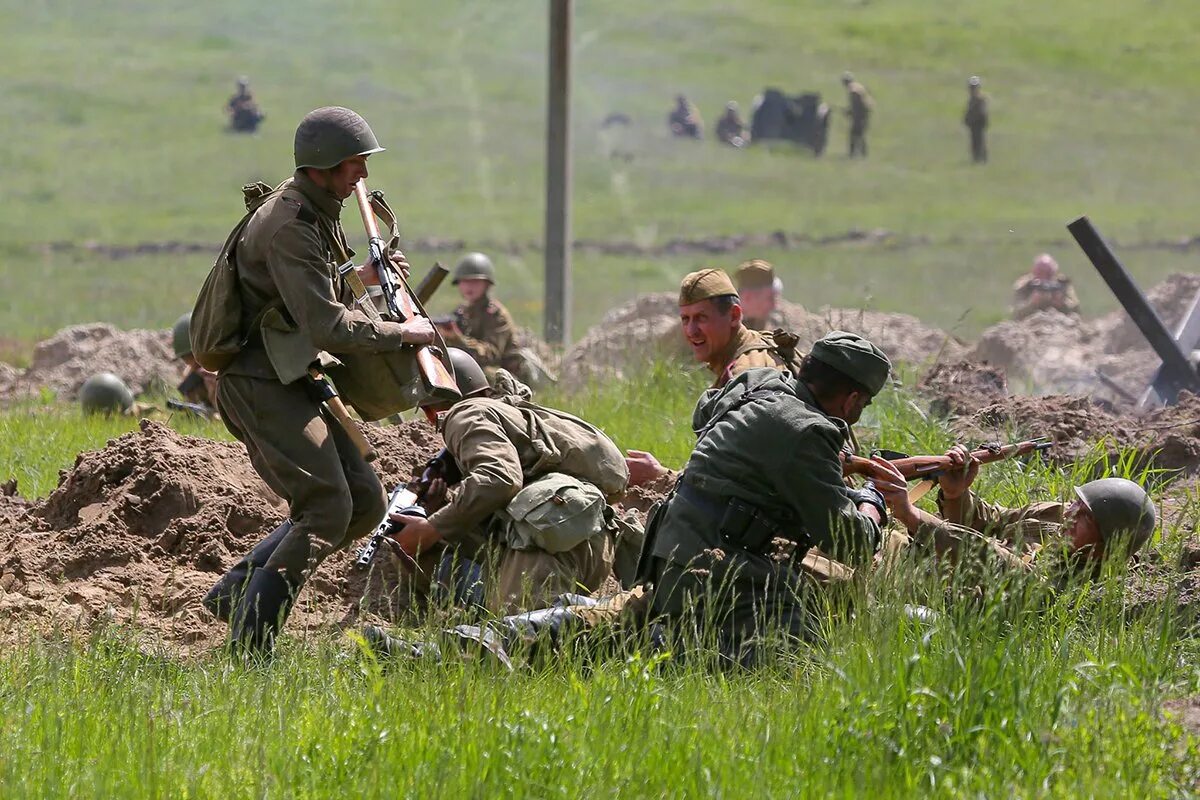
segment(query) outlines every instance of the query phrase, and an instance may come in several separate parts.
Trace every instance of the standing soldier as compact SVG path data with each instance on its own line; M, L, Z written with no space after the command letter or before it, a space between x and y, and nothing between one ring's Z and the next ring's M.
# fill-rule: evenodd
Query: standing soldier
M845 112L850 122L849 147L849 157L853 158L857 155L865 158L867 154L867 146L865 136L867 130L869 118L874 108L874 101L864 86L855 79L852 73L847 71L842 75L842 82L847 93L848 105Z
M971 156L974 163L987 163L987 151L985 135L988 124L988 97L981 89L981 79L977 76L971 76L968 81L968 88L969 96L963 120L965 126L969 128Z
M724 113L717 123L715 129L716 136L720 142L738 148L745 147L749 142L750 136L746 126L738 114L738 105L734 100L726 104Z
M669 113L668 120L669 128L672 134L677 137L698 139L702 138L703 123L697 109L682 93L676 96L676 107Z
M371 530L383 516L387 503L381 482L343 428L324 414L322 400L306 377L283 382L279 375L305 375L318 351L346 355L395 351L409 344L431 344L435 332L426 318L419 316L402 323L381 320L355 307L351 276L340 271L346 238L339 221L343 203L359 180L367 178L367 157L383 150L365 119L347 108L325 106L306 115L296 129L294 151L296 171L253 212L235 246L236 269L245 345L219 374L216 403L226 426L245 446L255 469L271 489L289 503L290 520L270 547L257 547L244 591L222 606L217 595L224 580L210 594L212 605L230 614L233 642L246 652L269 651L302 585L325 558ZM376 266L356 268L362 283L378 283ZM390 256L397 269L408 273L402 253ZM289 329L285 347L274 333ZM269 332L272 348L263 343Z
M516 327L510 313L501 303L490 296L490 291L495 285L495 268L489 257L483 253L473 252L464 256L455 269L452 282L459 292L463 302L448 319L438 319L436 323L447 345L465 350L493 377L497 368L503 368L527 382L524 358L516 341Z
M226 112L229 117L231 129L238 132L254 132L265 116L261 111L248 86L248 79L243 76L237 80L237 92L227 101Z

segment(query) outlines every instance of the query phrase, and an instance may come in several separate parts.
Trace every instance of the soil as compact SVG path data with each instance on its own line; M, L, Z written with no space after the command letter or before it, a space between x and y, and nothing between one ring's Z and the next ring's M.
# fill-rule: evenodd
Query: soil
M978 363L967 361L958 361L949 363L937 363L918 382L917 389L930 398L930 412L937 417L955 417L969 415L984 407L1001 401L1008 396L1007 378L1004 370L985 363Z
M123 331L103 322L67 327L36 346L29 368L22 371L0 364L0 403L36 396L44 390L50 390L60 398L74 400L83 381L94 374L107 371L118 375L135 394L173 385L179 380L183 368L174 358L169 331L139 329Z

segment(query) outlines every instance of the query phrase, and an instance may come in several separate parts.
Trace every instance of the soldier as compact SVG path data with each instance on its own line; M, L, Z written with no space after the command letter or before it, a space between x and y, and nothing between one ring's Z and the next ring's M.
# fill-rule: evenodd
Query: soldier
M750 138L747 127L738 114L738 105L735 101L731 101L726 104L724 113L717 123L715 129L716 136L720 142L738 148L744 147L750 142Z
M705 363L714 376L713 388L720 388L733 377L748 369L759 367L787 369L787 362L775 344L743 324L743 312L737 291L724 270L709 268L690 273L681 282L679 301L682 331L697 361Z
M234 643L249 653L268 651L301 586L328 554L345 547L377 525L387 507L383 486L343 428L323 414L321 400L306 377L284 384L279 375L305 375L317 350L333 354L378 353L434 341L434 329L423 316L402 323L380 320L355 307L348 275L339 272L346 239L339 220L343 202L367 173L366 158L383 150L366 121L350 109L326 106L304 116L295 133L295 173L254 212L240 237L235 254L246 344L219 376L216 403L228 430L245 445L253 466L269 487L288 502L290 517L276 543L257 547L235 570L254 560L243 592L221 600L231 581L224 579L210 592L208 605L231 622ZM290 329L294 347L265 348L265 318L274 310L277 324ZM369 285L379 282L374 266L357 269L357 277ZM408 273L402 253L391 255L395 267Z
M484 368L487 374L494 375L497 369L503 368L525 380L527 376L521 351L516 342L516 327L509 311L498 301L490 297L490 290L495 284L495 269L491 260L483 253L473 252L464 256L455 269L452 282L457 288L463 301L450 318L437 320L437 324L447 345L465 350Z
M87 415L95 414L112 415L133 413L135 406L133 393L119 377L109 371L90 376L82 385L79 392L79 397L82 411Z
M740 264L735 273L736 287L743 311L743 321L746 327L755 331L769 331L781 326L784 321L775 311L782 291L782 282L776 275L773 267L769 262L759 259L753 259Z
M1030 272L1017 280L1013 288L1013 303L1011 311L1013 319L1021 320L1039 311L1053 309L1065 314L1079 315L1079 301L1069 278L1060 275L1058 265L1055 259L1045 252L1036 258Z
M426 403L424 409L440 430L447 450L464 476L453 493L447 496L444 482L434 481L424 499L428 518L393 514L392 521L404 527L394 537L400 548L412 557L444 542L475 563L494 565L493 575L485 580L485 602L491 611L506 613L546 605L561 593L598 590L611 572L616 549L607 502L616 500L627 488L628 474L621 451L601 430L571 415L531 403L529 390L502 372L495 392L478 364L466 352L451 347L449 354L463 399L450 403Z
M226 111L230 121L230 128L237 132L254 132L265 117L261 111L248 86L248 79L244 76L237 79L237 91L227 102Z
M841 454L851 426L886 383L891 363L877 347L853 334L835 331L817 342L802 364L798 378L772 370L754 369L737 376L719 391L708 391L698 404L693 419L699 438L673 494L648 523L643 554L644 574L654 583L652 614L676 622L694 622L715 635L721 653L739 663L751 663L761 651L763 636L774 631L792 640L811 636L812 619L804 601L809 583L791 560L775 561L768 553L773 538L795 541L801 553L814 545L851 567L869 561L879 542L881 526L887 519L884 498L870 481L861 489L848 488L843 479ZM894 467L876 456L877 477L890 483L903 480Z
M185 366L185 373L183 379L177 387L186 402L201 406L211 411L216 409L216 397L217 375L201 367L192 354L192 348L190 340L190 330L191 312L180 317L173 326L172 333L173 348L176 358L182 360Z
M989 120L988 113L988 97L981 89L981 79L977 76L971 76L968 81L968 88L969 96L963 120L964 125L969 129L971 157L974 163L987 163L987 151L985 135Z
M1095 574L1105 557L1129 558L1149 540L1156 526L1155 508L1142 486L1123 478L1098 479L1074 488L1075 499L1070 505L1060 502L1040 502L1013 509L985 502L970 488L978 474L979 464L963 446L956 446L946 453L960 468L939 473L939 518L912 506L905 485L879 484L897 522L905 527L909 538L900 545L930 549L937 560L958 565L971 556L1012 572L1039 574L1060 582L1074 573Z
M867 130L869 118L874 108L874 101L863 85L854 79L853 74L847 71L842 75L842 82L847 93L848 103L845 113L850 122L849 147L849 157L853 158L857 155L865 158L867 154L867 146L865 136Z
M697 109L683 94L676 96L676 106L669 114L668 119L669 129L674 136L678 137L698 139L702 138L703 123Z

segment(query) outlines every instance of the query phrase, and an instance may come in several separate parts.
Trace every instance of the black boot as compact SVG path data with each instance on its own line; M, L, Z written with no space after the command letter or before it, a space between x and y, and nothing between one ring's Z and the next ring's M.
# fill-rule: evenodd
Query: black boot
M219 620L229 623L231 613L237 606L252 572L264 566L270 557L291 529L292 523L290 519L285 521L260 542L213 586L202 601L205 608Z
M235 650L251 655L268 655L272 649L276 635L285 622L299 588L298 584L283 574L272 569L254 569L246 587L245 594L232 616L231 635Z

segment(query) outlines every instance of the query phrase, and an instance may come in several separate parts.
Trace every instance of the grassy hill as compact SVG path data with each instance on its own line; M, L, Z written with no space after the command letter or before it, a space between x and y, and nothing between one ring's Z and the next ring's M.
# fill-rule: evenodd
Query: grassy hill
M1200 83L1191 67L1200 9L1182 0L1116 0L1102 7L1076 0L1047 5L1015 0L968 4L931 0L867 2L669 0L651 5L622 1L577 4L575 112L575 235L582 239L639 243L783 230L818 237L879 228L897 234L891 242L669 257L576 255L576 330L634 293L673 287L679 274L700 264L732 265L754 254L776 261L795 299L808 305L859 304L911 313L970 335L1004 314L1008 285L1038 251L1049 248L1078 280L1085 304L1099 311L1114 305L1062 228L1073 216L1088 212L1106 234L1124 243L1172 241L1200 232L1191 214L1199 193L1191 176ZM0 168L5 178L4 214L0 218L0 272L10 300L0 308L0 331L20 345L69 322L108 318L126 325L166 325L189 304L211 258L207 253L110 260L86 251L51 250L46 245L70 240L115 245L173 241L216 245L239 214L239 185L250 179L276 181L289 174L293 125L310 107L339 102L363 112L390 151L372 159L372 184L385 189L402 216L406 235L498 246L504 296L525 324L539 325L542 216L545 4L361 2L352 9L326 0L258 4L55 0L21 3L4 0L0 12L7 53L0 65ZM877 99L868 162L847 162L841 114L835 118L830 152L820 160L787 147L739 151L667 138L663 119L675 91L689 93L711 126L726 99L748 103L765 86L821 91L836 109L844 103L837 78L852 68ZM992 100L991 164L971 166L960 118L969 74L981 74ZM222 106L238 74L247 74L268 116L259 135L226 134ZM1127 255L1130 268L1146 283L1195 263L1194 253L1150 248ZM599 130L598 121L618 109L635 119L619 145L634 152L632 163L608 158L615 134ZM31 287L31 275L45 275L50 285Z

